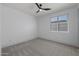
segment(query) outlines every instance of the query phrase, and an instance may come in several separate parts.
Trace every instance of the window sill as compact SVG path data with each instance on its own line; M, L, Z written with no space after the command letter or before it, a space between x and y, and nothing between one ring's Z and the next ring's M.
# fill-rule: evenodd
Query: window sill
M69 33L69 31L49 31L52 32L56 32L65 33Z

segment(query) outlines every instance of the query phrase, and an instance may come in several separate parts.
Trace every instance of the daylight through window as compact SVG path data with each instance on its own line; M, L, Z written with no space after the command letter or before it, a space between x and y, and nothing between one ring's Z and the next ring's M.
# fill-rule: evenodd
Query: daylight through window
M68 15L62 15L64 16L60 16L52 17L50 21L50 31L68 31Z

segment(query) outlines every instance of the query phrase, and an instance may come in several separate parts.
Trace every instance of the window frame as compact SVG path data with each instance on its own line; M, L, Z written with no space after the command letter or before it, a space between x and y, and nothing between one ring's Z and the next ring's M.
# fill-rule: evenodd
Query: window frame
M69 31L69 14L67 13L65 14L58 15L56 16L50 17L50 21L49 19L50 25L51 25L51 18L62 16L66 15L68 17L67 24L67 31L59 31L58 28L59 27L57 22L57 31L55 31L51 30L51 26L50 27L50 32L61 32L68 33Z

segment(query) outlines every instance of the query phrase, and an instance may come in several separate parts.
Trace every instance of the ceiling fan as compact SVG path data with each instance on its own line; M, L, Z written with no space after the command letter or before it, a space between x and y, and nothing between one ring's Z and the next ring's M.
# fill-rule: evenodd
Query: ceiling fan
M39 9L39 10L35 12L37 13L41 11L43 10L47 11L52 9L48 8L42 8L42 4L35 3L36 5Z

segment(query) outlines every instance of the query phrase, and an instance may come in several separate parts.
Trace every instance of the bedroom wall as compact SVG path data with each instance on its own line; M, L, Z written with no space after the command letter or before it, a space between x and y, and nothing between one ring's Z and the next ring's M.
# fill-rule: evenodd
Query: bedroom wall
M78 12L78 8L76 7L72 7L74 8L67 9L60 11L54 13L41 16L38 16L37 18L39 23L38 24L39 29L38 32L38 37L43 38L49 40L55 41L67 44L79 47L79 43L78 34L78 15L79 17ZM69 21L68 19L69 25L69 32L50 32L50 18L54 16L63 15L61 14L65 14L68 13L69 15Z
M5 47L9 46L23 42L34 39L38 36L37 35L36 29L37 31L36 21L35 17L24 13L17 10L11 8L3 5L2 10L3 10L2 13L2 41L1 39L2 48Z
M0 56L1 54L1 37L2 39L1 34L1 11L2 5L0 3Z
M78 23L77 21L78 25L78 43L79 41L79 3L78 6Z

